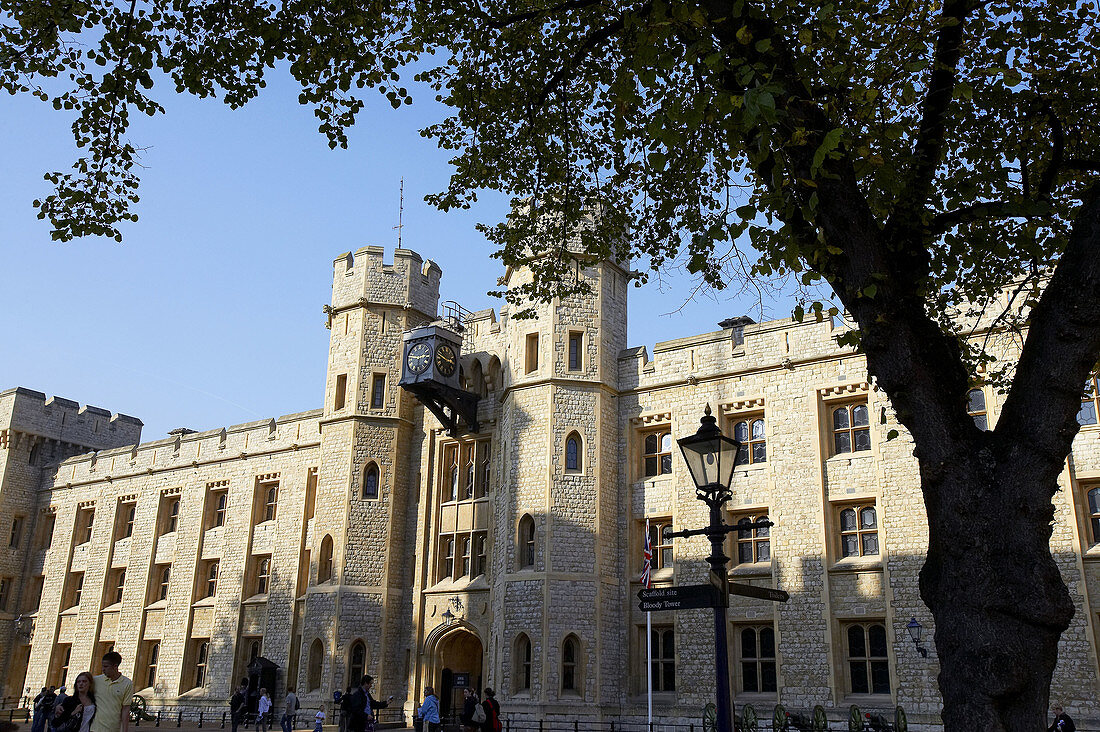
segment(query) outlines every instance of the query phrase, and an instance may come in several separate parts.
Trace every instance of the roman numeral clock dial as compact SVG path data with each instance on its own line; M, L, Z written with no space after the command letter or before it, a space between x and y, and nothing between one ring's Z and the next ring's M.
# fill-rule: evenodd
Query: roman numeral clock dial
M432 362L432 350L429 344L425 342L420 342L411 347L408 352L406 360L406 364L409 371L415 374L420 374L424 372Z
M457 357L453 348L446 344L441 344L436 348L435 355L435 368L443 377L449 377L454 374L457 366Z

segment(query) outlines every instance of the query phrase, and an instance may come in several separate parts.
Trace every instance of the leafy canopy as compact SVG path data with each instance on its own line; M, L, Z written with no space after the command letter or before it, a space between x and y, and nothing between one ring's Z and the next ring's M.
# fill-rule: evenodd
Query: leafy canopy
M454 114L422 132L456 155L450 186L429 199L443 209L471 206L479 189L499 189L522 203L510 220L485 229L505 264L531 262L537 277L508 298L550 297L577 285L565 277L578 248L565 243L579 229L583 252L598 256L643 256L655 269L677 257L716 288L739 276L799 275L807 286L824 277L848 306L879 295L880 283L897 274L875 264L854 279L844 263L847 242L821 220L823 206L848 210L853 221L873 221L932 314L962 297L987 298L1025 271L1038 273L1055 263L1085 186L1100 170L1096 121L1100 116L1100 35L1096 0L901 2L815 2L804 0L682 2L407 0L190 1L3 0L0 6L0 86L76 113L72 131L85 154L67 173L49 173L55 191L36 204L58 240L101 234L121 240L120 222L136 219L138 148L124 136L132 110L154 116L165 77L181 92L221 98L235 108L260 93L266 72L286 63L332 146L347 145L346 131L365 106L361 90L374 89L396 106L413 101L401 80L413 68Z

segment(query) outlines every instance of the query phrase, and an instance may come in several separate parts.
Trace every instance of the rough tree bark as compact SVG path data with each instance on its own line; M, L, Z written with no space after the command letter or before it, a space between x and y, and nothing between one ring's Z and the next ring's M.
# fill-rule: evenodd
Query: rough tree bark
M934 616L945 729L950 732L1038 730L1046 727L1049 689L1057 659L1057 641L1073 616L1073 604L1049 548L1054 510L1051 500L1078 427L1081 389L1100 354L1100 185L1093 188L1080 208L1065 252L1030 319L1030 328L1003 411L993 432L979 431L965 409L968 375L956 336L944 332L926 310L930 238L927 204L935 171L943 154L946 112L951 99L967 16L980 5L972 0L949 0L942 9L947 22L937 39L936 58L904 191L887 223L875 220L846 157L826 164L828 175L815 177L817 206L811 224L793 206L785 222L804 233L808 251L819 237L841 254L829 253L823 246L811 267L825 277L858 324L869 372L887 393L900 421L913 436L929 524L928 556L920 578L921 595ZM762 13L755 17L738 16L727 1L704 2L722 46L736 50L737 29L747 24L754 38L770 38L775 52L751 61L765 62L785 94L775 99L790 127L806 129L820 142L834 125L802 83L780 36ZM756 168L766 181L776 168L786 172L786 181L815 180L812 159L815 144L799 145L777 139L774 129L769 140L759 130L745 138L747 149L772 148L772 155ZM732 75L723 79L726 92L745 93ZM774 193L799 196L797 182L794 195L771 183Z

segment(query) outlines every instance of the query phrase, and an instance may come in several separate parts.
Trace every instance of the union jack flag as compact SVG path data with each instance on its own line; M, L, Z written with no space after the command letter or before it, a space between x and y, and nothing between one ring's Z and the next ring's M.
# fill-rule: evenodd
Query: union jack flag
M650 538L650 531L649 518L646 519L643 554L643 565L642 574L640 580L644 587L648 589L651 587L651 575L652 553Z

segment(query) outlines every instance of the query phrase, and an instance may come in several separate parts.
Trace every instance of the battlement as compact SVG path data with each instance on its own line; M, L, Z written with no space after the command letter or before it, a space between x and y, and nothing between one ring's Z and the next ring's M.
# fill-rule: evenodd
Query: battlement
M143 424L138 418L89 405L81 406L78 402L57 396L49 397L44 393L21 387L17 387L0 392L0 429L44 440L97 450L132 444L139 441Z
M343 253L334 260L332 307L337 309L358 304L380 304L414 308L428 315L435 315L439 297L439 287L442 271L434 261L424 259L414 251L400 248L394 249L392 263L385 263L385 248L377 246L367 246L356 251Z
M849 324L838 318L825 317L820 321L808 315L802 323L787 318L759 323L738 323L722 330L656 343L651 360L644 345L625 349L619 353L621 389L647 388L662 383L681 380L685 376L699 378L769 369L791 369L803 363L850 356L854 352L852 348L838 345L837 336L852 329Z
M57 487L158 472L209 463L243 459L248 457L313 447L320 443L319 421L323 411L319 409L204 431L180 434L149 442L84 453L64 460L58 466L54 482Z

